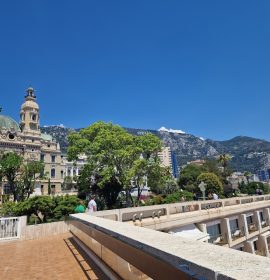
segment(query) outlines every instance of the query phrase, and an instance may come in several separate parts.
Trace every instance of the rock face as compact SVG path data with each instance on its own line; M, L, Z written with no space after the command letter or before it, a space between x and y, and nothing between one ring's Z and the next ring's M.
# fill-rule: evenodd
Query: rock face
M174 133L163 131L149 130L126 128L129 133L136 135L141 135L145 133L152 133L161 138L165 146L169 146L174 153L176 154L178 165L181 166L192 160L209 158L213 158L221 153L229 153L232 157L231 165L234 170L241 171L248 171L255 173L259 170L270 166L270 142L249 137L239 136L227 141L215 141L209 139L205 140L189 134ZM52 135L60 144L62 152L66 153L68 145L67 137L69 133L80 130L78 129L73 129L60 126L41 127L42 132Z

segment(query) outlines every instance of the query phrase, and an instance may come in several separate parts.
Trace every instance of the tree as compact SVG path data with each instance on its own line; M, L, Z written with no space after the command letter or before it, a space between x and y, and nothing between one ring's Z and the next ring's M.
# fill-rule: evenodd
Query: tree
M51 195L51 182L49 177L48 182L48 195Z
M15 202L18 198L18 191L19 193L18 186L18 181L21 169L21 165L23 161L23 158L19 155L13 152L9 152L2 155L0 162L2 177L2 179L6 179L14 198Z
M239 188L242 194L243 193L249 194L251 195L256 194L256 190L259 189L265 194L269 193L269 186L266 184L261 183L263 182L251 182L247 184L241 183L243 184L240 184Z
M66 176L64 179L62 186L62 189L65 190L70 190L74 188L75 183L73 182L73 178L70 176Z
M23 201L24 197L29 198L32 193L33 193L35 185L37 181L37 180L42 178L44 173L44 163L40 161L30 161L28 162L23 164L21 168L20 183L21 181L20 188L20 197Z
M252 173L248 171L245 171L243 175L244 175L246 179L248 184L250 183L250 178L252 175Z
M213 173L206 172L201 174L197 177L198 182L204 182L206 185L206 190L208 193L211 192L218 194L219 196L223 194L223 189L222 184L220 180L217 175Z
M116 181L120 185L126 196L126 203L129 207L132 202L131 191L134 187L131 181L141 182L142 176L150 177L151 168L147 168L146 172L142 171L142 166L155 166L160 162L157 154L161 149L161 140L152 134L146 134L142 136L134 136L130 134L124 129L111 123L97 122L89 127L69 136L69 144L68 155L70 160L76 160L81 153L86 154L88 158L88 164L83 169L87 168L87 174L84 174L84 182L88 182L92 187L97 186L101 188ZM82 181L79 179L78 184Z
M34 215L37 217L39 223L51 222L53 221L62 220L70 214L75 213L75 208L78 204L79 200L76 196L64 195L66 196L58 196L54 197L48 196L35 196L20 202L11 202L11 201L4 203L0 209L0 214L4 216L18 216L27 215L31 224L31 216Z
M219 155L218 160L218 161L221 165L223 167L223 171L228 167L228 163L231 159L231 156L225 153L223 153Z
M207 171L205 167L202 165L200 165L190 164L186 166L181 170L179 179L178 180L178 184L181 188L186 189L190 191L195 191L195 188L196 190L198 184L197 179L200 174Z

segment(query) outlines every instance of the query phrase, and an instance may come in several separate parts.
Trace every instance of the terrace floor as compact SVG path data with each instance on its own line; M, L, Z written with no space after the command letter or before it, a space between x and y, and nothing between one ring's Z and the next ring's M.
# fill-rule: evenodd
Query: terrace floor
M65 279L63 280L108 279L104 274L77 248L70 234L66 234L58 235L57 236L35 240L21 241L16 241L4 243L0 243L0 279L11 280L29 280L42 280L46 279L55 280Z

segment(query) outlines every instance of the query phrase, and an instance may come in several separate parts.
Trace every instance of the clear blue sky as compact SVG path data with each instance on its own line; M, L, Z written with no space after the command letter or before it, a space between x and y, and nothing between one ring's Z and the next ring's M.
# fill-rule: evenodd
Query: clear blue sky
M223 140L239 135L246 135L270 140L269 118L270 110L270 1L251 1L245 0L207 1L121 0L96 1L86 0L61 1L49 0L0 1L0 103L6 114L18 119L25 88L30 84L35 88L41 109L42 125L62 124L76 128L86 126L98 120L110 121L128 127L157 129L161 126L183 130L194 135Z

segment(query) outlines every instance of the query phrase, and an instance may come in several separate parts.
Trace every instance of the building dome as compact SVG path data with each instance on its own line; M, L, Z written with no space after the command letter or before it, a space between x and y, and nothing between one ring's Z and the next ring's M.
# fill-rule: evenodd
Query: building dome
M12 131L12 130L16 131L20 131L20 129L19 125L15 120L8 116L2 115L0 115L0 129L6 128L7 130Z
M22 110L24 110L26 108L32 108L38 110L39 110L39 106L35 101L31 100L27 100L22 104L21 109Z

